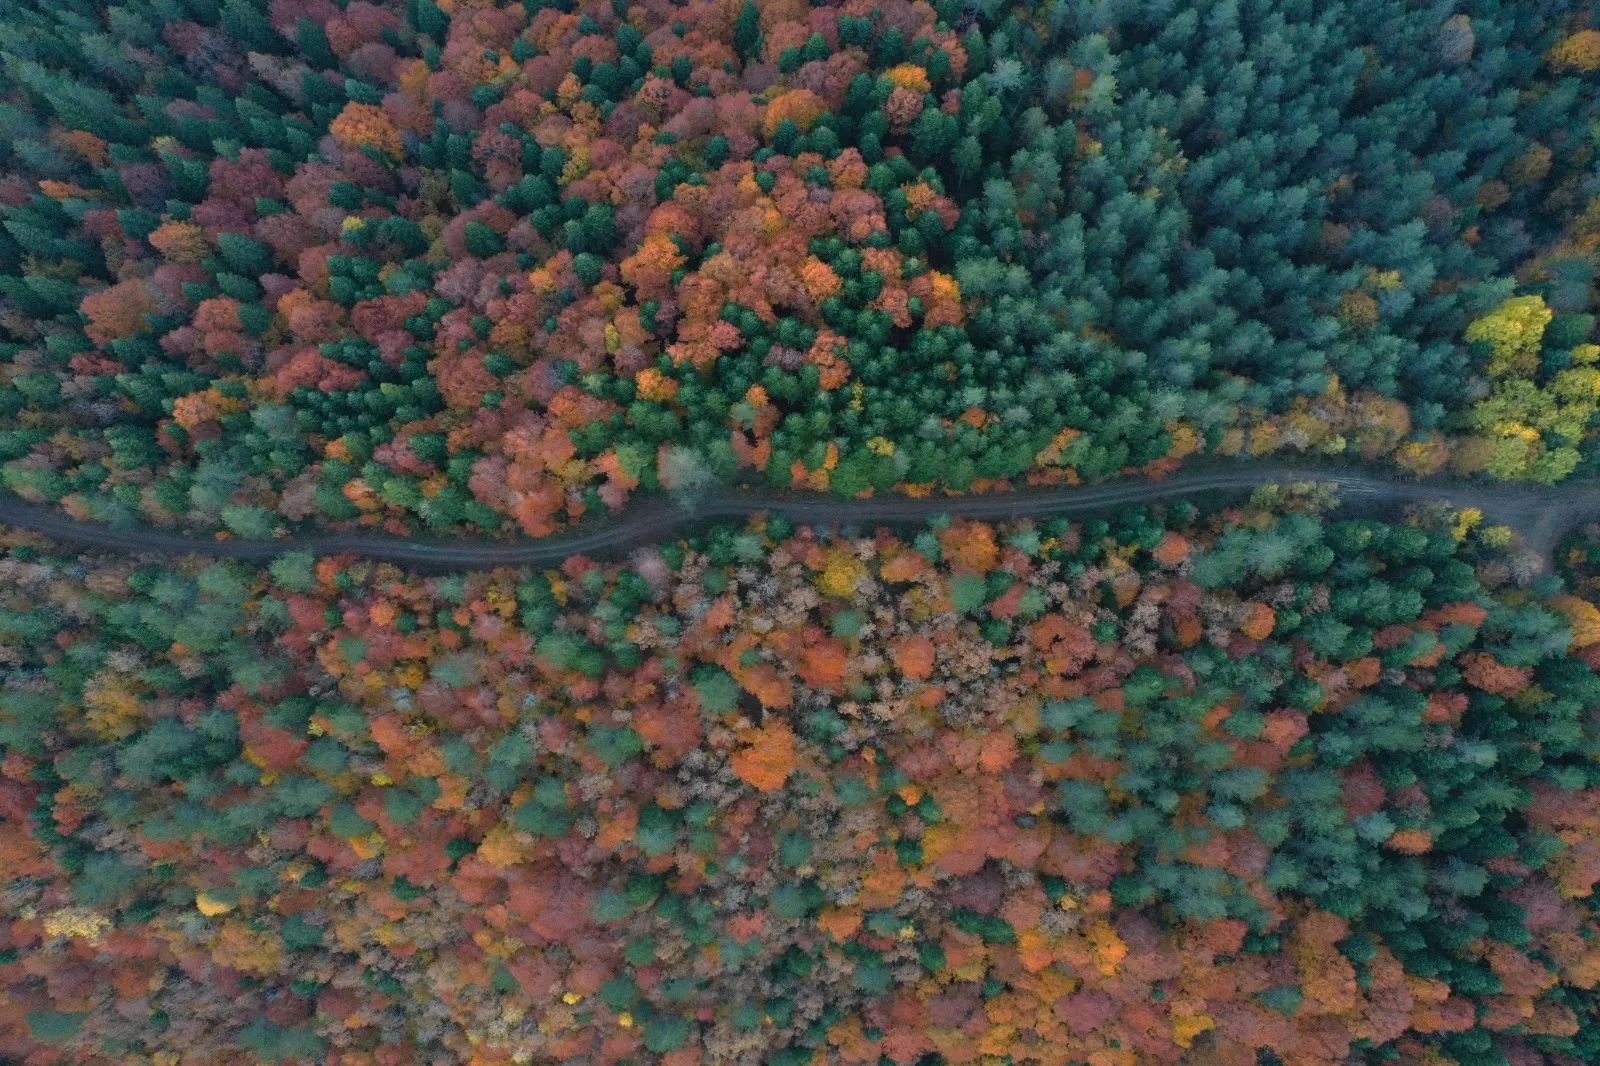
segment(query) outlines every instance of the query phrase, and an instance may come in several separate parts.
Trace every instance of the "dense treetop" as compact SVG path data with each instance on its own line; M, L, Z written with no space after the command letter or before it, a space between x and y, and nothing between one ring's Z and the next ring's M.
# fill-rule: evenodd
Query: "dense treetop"
M1600 618L1596 536L1581 533L1547 575L1474 512L1420 511L1395 524L1324 519L1319 494L1269 489L1235 512L1133 509L1113 520L819 532L772 515L607 562L424 578L356 559L287 554L270 566L67 555L28 534L0 533L0 1061L35 1066L215 1066L254 1059L345 1066L1083 1066L1575 1066L1600 1061ZM744 480L821 492L935 494L1168 473L1191 456L1305 452L1504 480L1599 473L1600 29L1579 0L1064 0L1009 8L984 0L522 0L0 0L0 484L83 517L266 537L293 523L544 535L645 492Z
M744 477L833 492L975 490L1023 478L1059 482L1169 469L1188 455L1288 448L1546 481L1595 467L1590 432L1600 388L1591 311L1600 219L1595 130L1600 41L1582 2L1052 2L1025 7L898 0L692 2L209 0L5 2L0 12L0 464L5 488L104 521L178 523L260 537L294 520L544 533L645 490Z
M1599 1056L1600 917L1596 916L1600 611L1499 551L1507 531L1443 512L1403 525L1323 521L1289 498L1205 520L1186 507L1081 524L936 523L914 535L824 535L775 518L634 554L627 562L416 579L386 565L288 555L264 572L226 563L65 558L14 534L0 563L0 1057L33 1065L306 1060L342 1066L419 1063L1040 1064L1583 1064Z

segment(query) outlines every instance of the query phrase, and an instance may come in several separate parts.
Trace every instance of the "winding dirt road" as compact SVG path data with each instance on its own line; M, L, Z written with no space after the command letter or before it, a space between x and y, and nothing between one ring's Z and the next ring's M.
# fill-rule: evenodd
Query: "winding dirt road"
M313 533L272 540L219 539L140 529L116 529L71 518L50 507L0 498L0 523L39 532L57 540L116 551L266 560L291 551L309 551L318 555L353 554L376 560L440 569L556 563L573 554L613 556L641 544L661 541L680 528L717 519L745 517L761 511L781 513L801 524L828 526L916 522L937 514L992 520L1027 517L1090 517L1145 503L1185 497L1237 498L1264 484L1314 481L1335 484L1342 507L1368 510L1434 500L1480 509L1488 520L1519 531L1526 547L1547 560L1561 534L1586 519L1600 518L1600 479L1587 479L1550 487L1507 484L1493 486L1452 480L1405 481L1340 468L1303 465L1249 464L1179 473L1162 481L1136 481L1049 490L1027 489L979 496L914 498L893 496L859 500L729 489L706 495L691 509L663 497L638 500L620 516L540 540L499 540L486 537L421 539L379 534Z

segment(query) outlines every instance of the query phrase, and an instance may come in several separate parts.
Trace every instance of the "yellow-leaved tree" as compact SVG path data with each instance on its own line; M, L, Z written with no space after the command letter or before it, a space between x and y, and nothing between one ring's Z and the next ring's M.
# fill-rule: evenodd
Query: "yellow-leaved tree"
M1482 470L1499 479L1526 479L1552 484L1570 474L1581 459L1577 448L1586 435L1590 421L1600 406L1600 370L1595 367L1600 348L1583 344L1572 349L1570 364L1541 384L1539 378L1541 344L1553 314L1540 295L1513 297L1469 325L1465 335L1468 342L1489 344L1491 354L1486 368L1493 384L1491 394L1476 404L1471 422L1478 435L1457 450L1457 469L1465 473Z
M1492 378L1515 377L1530 377L1537 371L1539 350L1545 329L1554 316L1540 295L1510 298L1485 316L1468 325L1465 336L1469 343L1488 342L1492 353L1487 370Z

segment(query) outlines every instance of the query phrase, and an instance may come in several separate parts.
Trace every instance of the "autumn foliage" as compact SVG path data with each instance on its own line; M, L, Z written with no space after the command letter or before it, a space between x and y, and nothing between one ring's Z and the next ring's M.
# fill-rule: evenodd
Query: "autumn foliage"
M347 557L285 556L265 570L191 560L69 560L20 535L0 562L0 653L15 665L0 695L0 850L7 886L0 912L0 1055L41 1064L121 1062L124 1053L336 1062L700 1062L961 1063L1008 1057L1016 1064L1345 1063L1363 1047L1406 1065L1504 1060L1584 1064L1597 1020L1600 790L1589 759L1600 680L1586 662L1575 599L1516 586L1503 555L1449 514L1395 526L1256 511L1201 522L1185 507L1080 524L939 524L914 536L836 537L771 518L603 563L575 556L558 569L421 577Z
M1 41L7 149L0 185L0 489L80 516L269 540L289 526L544 537L662 491L692 500L739 482L843 496L955 494L1170 474L1195 457L1306 455L1382 464L1402 473L1554 481L1600 470L1600 345L1595 344L1593 137L1600 34L1579 0L1503 1L1434 19L1342 0L1329 14L1273 0L1264 16L1182 0L1153 27L1144 6L965 6L958 0L661 0L111 0L39 6L21 37ZM1486 99L1509 111L1462 120ZM1285 55L1301 74L1280 86Z
M788 725L779 719L763 727L747 729L739 734L740 747L729 759L730 766L736 778L763 792L773 792L783 787L794 767L795 759L795 737Z

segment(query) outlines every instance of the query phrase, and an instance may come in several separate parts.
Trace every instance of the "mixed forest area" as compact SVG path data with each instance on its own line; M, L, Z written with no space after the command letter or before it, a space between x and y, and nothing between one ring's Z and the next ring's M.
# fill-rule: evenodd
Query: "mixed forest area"
M1315 485L1263 486L1247 503L1149 498L1103 518L978 521L934 512L963 495L1169 477L1189 463L1286 457L1487 486L1600 478L1600 17L1580 0L639 0L0 0L0 492L106 528L284 543L271 563L79 550L0 526L0 1066L1591 1066L1600 1049L1600 524L1570 530L1550 560L1460 498L1358 519ZM731 487L927 501L928 521L807 527L776 510L602 558L427 573L352 555L298 551L291 534L358 530L499 546L596 522L661 492L687 500Z
M31 534L10 534L1 564L0 851L8 877L0 926L0 1052L14 1062L216 1064L244 1053L264 1062L503 1063L1232 1064L1583 1064L1600 1054L1600 921L1591 902L1600 873L1600 610L1507 551L1508 530L1438 507L1398 524L1323 518L1314 497L1266 491L1250 507L1204 518L1187 504L1088 523L936 521L918 533L827 535L773 517L601 564L575 556L559 569L413 577L390 565L290 553L262 571L232 562L59 555Z
M0 10L0 472L5 490L91 520L263 537L306 524L538 536L622 507L631 494L743 481L840 494L962 492L1168 473L1190 456L1339 455L1397 471L1547 481L1600 472L1594 270L1600 239L1600 32L1586 3L1255 0L1212 4L1064 0L1010 9L989 1L695 2L212 0L6 2Z

